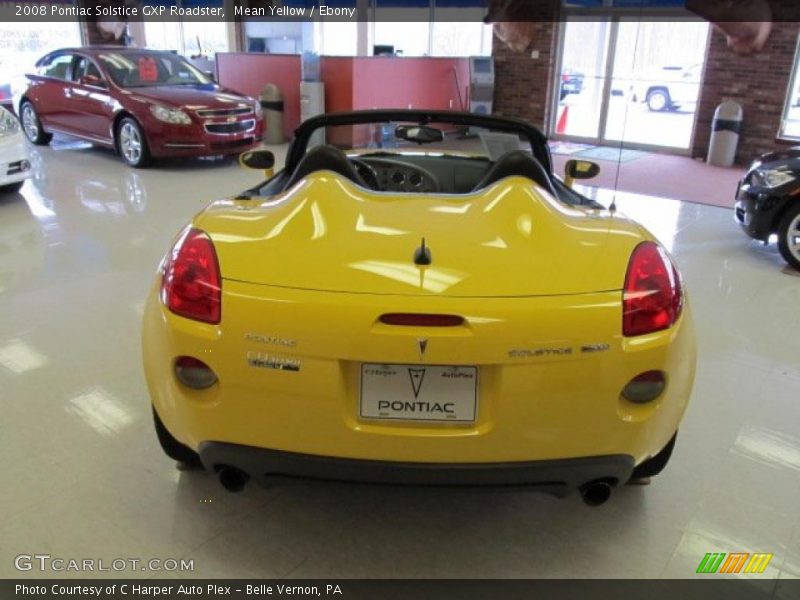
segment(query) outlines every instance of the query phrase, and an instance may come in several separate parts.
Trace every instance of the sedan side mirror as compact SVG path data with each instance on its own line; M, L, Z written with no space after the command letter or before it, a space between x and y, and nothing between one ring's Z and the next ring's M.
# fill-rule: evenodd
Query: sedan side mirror
M264 171L267 177L271 177L274 173L275 156L270 150L257 149L242 153L239 158L240 164L245 167Z
M598 164L591 161L571 159L565 164L565 184L571 188L575 180L591 179L597 176L601 170Z

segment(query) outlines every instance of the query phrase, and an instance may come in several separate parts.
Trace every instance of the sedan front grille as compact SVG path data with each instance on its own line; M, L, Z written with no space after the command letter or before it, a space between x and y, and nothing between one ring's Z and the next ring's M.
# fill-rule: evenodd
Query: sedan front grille
M206 123L205 128L208 133L228 135L250 131L255 127L255 120L253 119L246 120L229 123Z
M205 109L197 110L197 115L203 118L216 117L224 117L235 116L252 113L254 109L247 107L240 108L210 109Z

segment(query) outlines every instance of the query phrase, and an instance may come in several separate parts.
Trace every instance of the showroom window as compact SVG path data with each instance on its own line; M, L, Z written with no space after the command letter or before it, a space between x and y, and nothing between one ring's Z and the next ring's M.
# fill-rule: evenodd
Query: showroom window
M550 126L555 136L577 143L623 145L644 148L665 148L687 153L691 143L706 57L710 25L702 20L666 21L644 21L611 14L590 20L577 16L568 18L560 27L557 79L554 83Z
M781 123L780 137L784 139L793 140L800 140L800 43L795 56L793 71L789 86L783 115Z
M175 51L184 56L191 57L204 56L211 59L216 52L227 52L230 48L230 43L227 24L222 22L181 21L167 21L163 22L144 20L145 44L148 48L160 50ZM179 0L171 4L188 8L198 5L197 0ZM203 2L203 6L223 6L223 2L220 0Z
M250 21L244 23L245 51L278 54L295 54L310 52L332 56L358 56L360 47L370 54L392 54L400 56L490 56L492 51L492 27L482 22L486 11L485 0L370 0L367 6L371 16L368 26L362 27L355 21L317 21L312 23L288 22L266 22ZM294 0L284 4L304 6L303 0Z
M33 72L36 62L45 54L58 48L80 46L82 42L79 23L59 22L8 22L0 24L0 102L10 101L13 94L25 87L25 74Z

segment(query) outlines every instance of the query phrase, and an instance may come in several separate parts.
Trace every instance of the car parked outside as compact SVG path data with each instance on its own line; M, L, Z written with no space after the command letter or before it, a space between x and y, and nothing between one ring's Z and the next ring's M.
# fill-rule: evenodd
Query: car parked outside
M665 66L651 71L634 86L634 97L637 101L646 103L649 111L656 112L676 111L680 109L691 110L695 108L698 98L702 72L702 64L696 64L688 66Z

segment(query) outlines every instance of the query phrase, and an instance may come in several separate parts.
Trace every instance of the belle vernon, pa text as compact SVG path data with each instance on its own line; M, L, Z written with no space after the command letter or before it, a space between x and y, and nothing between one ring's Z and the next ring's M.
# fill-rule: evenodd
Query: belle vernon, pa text
M114 594L150 597L194 596L204 594L220 596L231 595L234 590L238 593L244 592L248 596L293 596L306 597L339 596L343 594L341 587L336 584L327 584L323 586L313 585L263 584L237 587L217 584L199 585L155 585L122 583L124 584L90 585L53 584L49 586L19 584L15 585L15 595L20 596L34 595L38 597L46 597L49 591L52 596L65 595L76 595L100 597L104 594L109 595Z

